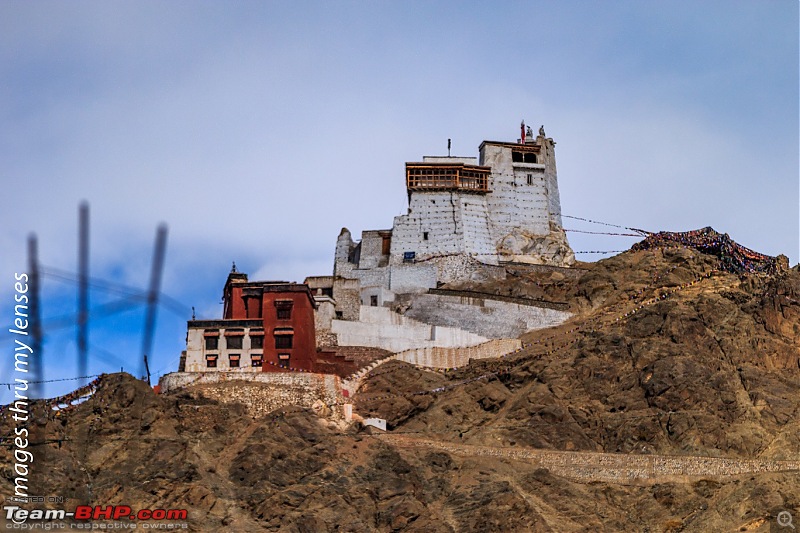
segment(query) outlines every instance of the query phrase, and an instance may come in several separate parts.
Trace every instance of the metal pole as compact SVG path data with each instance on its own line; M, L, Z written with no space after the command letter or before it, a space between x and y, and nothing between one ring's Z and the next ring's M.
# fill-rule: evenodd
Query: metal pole
M88 345L89 291L88 283L89 277L89 206L87 202L82 202L79 207L79 241L78 264L78 306L77 329L78 376L88 376ZM80 380L79 386L85 385L86 380Z
M151 271L150 284L147 299L147 305L142 345L143 363L140 369L140 376L144 377L147 370L147 364L146 360L147 354L152 354L152 348L158 299L159 294L166 248L167 230L166 225L162 224L157 229L156 241Z
M29 319L32 344L31 364L32 368L31 381L31 391L28 397L40 399L43 388L39 382L44 380L42 349L42 336L40 302L40 286L37 238L35 234L30 234L27 241L29 286Z

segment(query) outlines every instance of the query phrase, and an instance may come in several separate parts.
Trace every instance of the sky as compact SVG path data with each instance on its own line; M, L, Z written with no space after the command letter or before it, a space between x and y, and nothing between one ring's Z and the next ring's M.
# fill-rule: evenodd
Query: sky
M800 259L798 161L798 5L797 1L437 2L215 2L201 1L21 2L0 0L0 298L4 324L13 323L14 274L26 271L26 238L35 232L45 273L42 282L45 379L76 378L75 333L78 205L84 200L91 206L89 374L140 368L144 307L140 296L147 289L157 225L166 223L169 233L154 349L150 356L153 378L176 369L193 306L198 319L221 317L220 292L233 262L252 279L303 281L306 276L331 274L336 236L346 226L357 236L362 230L390 228L394 217L407 211L403 163L445 153L451 138L453 155L476 156L482 140L517 141L520 120L554 137L563 214L654 231L685 231L710 225L748 247L768 255L786 254L793 265ZM569 232L575 251L625 250L636 239ZM0 384L13 381L13 338L1 335ZM80 381L48 383L45 396L71 391ZM566 229L605 230L600 226L565 219ZM0 386L0 403L11 401L9 387ZM579 259L593 261L608 255L578 254ZM124 311L108 312L122 298Z

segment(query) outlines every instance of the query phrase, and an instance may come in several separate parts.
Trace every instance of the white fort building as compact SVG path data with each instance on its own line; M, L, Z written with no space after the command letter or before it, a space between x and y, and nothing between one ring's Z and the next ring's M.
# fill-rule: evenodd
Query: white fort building
M568 267L576 261L562 227L554 143L540 127L539 136L518 143L483 141L479 149L479 157L424 156L422 162L406 162L406 182L409 199L408 214L395 217L392 229L363 231L361 242L354 242L349 231L344 227L337 241L333 278L359 280L362 304L381 305L398 293L422 292L440 283L469 279L484 267L498 266L507 263L522 263Z

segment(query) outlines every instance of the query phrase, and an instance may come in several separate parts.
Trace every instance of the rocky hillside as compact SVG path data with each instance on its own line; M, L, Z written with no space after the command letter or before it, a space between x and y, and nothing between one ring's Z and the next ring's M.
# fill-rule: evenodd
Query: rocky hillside
M596 452L613 452L632 459L700 456L740 460L798 460L800 448L800 272L735 275L719 270L719 259L688 249L658 249L625 253L589 266L581 278L517 271L505 282L478 287L485 292L569 301L576 317L559 327L526 334L524 350L503 359L478 361L461 370L438 374L395 362L377 367L355 398L357 412L387 419L394 440L357 427L343 429L300 408L288 408L254 420L241 408L221 405L189 390L175 395L155 395L146 385L125 375L106 376L92 398L60 417L39 416L36 427L38 472L31 485L68 498L67 508L80 504L124 504L136 508L187 508L191 531L459 531L766 531L780 510L800 511L800 471L762 472L755 465L744 475L713 475L715 462L698 460L698 471L611 481L599 474ZM589 466L555 468L512 451L563 450L567 462L595 458ZM10 495L13 480L11 448L1 447L3 475L0 495ZM10 434L10 421L5 418L0 431Z

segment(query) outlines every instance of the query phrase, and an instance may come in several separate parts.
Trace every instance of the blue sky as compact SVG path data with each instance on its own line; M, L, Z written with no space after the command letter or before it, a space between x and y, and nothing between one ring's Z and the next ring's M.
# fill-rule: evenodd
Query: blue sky
M541 123L555 140L563 213L652 230L684 231L710 225L756 251L798 259L798 9L797 1L731 2L199 2L1 2L0 7L0 248L0 294L9 324L12 318L13 273L25 269L25 240L30 231L39 235L41 263L74 273L77 262L77 208L82 199L91 204L91 276L121 285L145 289L157 223L165 222L170 230L163 290L179 304L160 308L152 368L163 373L175 369L192 305L202 319L219 316L221 288L232 260L253 278L298 280L331 272L336 234L344 225L352 231L391 227L392 218L406 211L402 164L444 152L451 137L454 155L475 155L482 139L515 141L522 118L536 130ZM143 306L123 314L91 316L90 372L139 369ZM46 330L45 377L74 377L75 328ZM44 279L44 318L75 313L75 285L51 276ZM574 250L627 249L633 239L569 234ZM0 336L8 354L0 361L0 382L9 381L10 339ZM96 288L90 296L93 307L121 296ZM68 383L49 386L48 396L70 389ZM567 228L596 229L565 222Z

